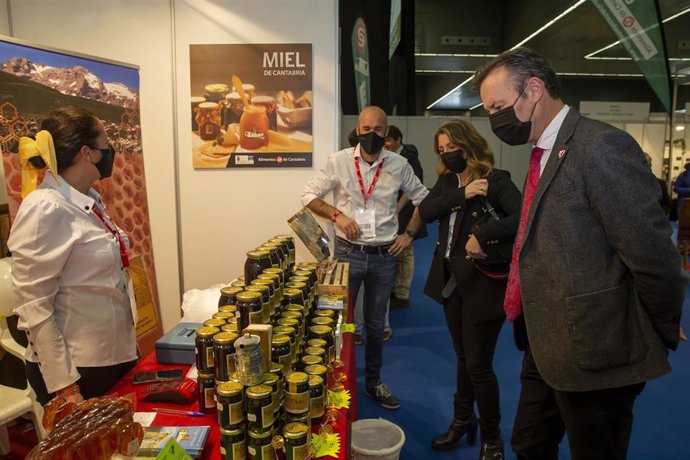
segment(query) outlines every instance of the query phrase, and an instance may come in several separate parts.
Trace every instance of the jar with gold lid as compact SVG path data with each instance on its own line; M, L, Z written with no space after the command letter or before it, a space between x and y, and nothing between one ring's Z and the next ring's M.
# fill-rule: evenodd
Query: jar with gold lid
M259 323L262 316L262 294L258 292L245 290L237 294L237 307L236 318L238 319L239 329L242 332L251 322L251 318L253 318L255 323Z
M263 272L263 270L272 266L272 262L268 251L260 250L248 251L246 255L247 256L244 267L244 281L245 285L251 283L257 276Z

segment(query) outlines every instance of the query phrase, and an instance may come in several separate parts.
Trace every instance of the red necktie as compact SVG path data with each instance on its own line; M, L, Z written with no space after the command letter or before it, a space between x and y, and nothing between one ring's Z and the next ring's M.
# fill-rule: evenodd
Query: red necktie
M540 176L540 162L544 149L535 146L532 151L530 159L528 176L525 187L518 232L514 244L510 270L504 303L503 307L506 313L507 319L511 322L522 314L521 291L520 284L518 258L523 242L527 219Z

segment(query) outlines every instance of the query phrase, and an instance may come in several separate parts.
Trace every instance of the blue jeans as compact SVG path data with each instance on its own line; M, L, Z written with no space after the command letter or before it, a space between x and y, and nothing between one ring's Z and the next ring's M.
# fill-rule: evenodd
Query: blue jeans
M363 306L364 298L364 290L360 290L355 302L354 311L354 315L355 333L361 335L363 330L364 322ZM384 331L388 331L391 329L389 321L389 302L386 308L385 322L384 327Z
M395 257L386 253L382 254L370 254L362 252L336 238L335 247L335 256L341 261L350 263L348 291L351 299L356 299L361 285L364 283L364 322L366 329L365 356L365 384L368 389L380 384L380 370L382 366L383 354L383 339L386 309L393 286L396 263Z

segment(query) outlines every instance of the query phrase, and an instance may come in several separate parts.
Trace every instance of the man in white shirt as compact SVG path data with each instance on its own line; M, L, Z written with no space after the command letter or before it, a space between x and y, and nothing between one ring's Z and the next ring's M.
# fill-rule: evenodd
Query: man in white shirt
M389 409L398 409L400 405L387 386L380 379L383 349L384 318L394 279L396 257L411 244L421 221L416 208L405 233L398 235L397 204L398 191L402 190L416 207L429 192L415 175L407 160L383 148L388 129L386 113L374 105L364 109L360 114L357 125L358 145L335 153L329 157L327 164L304 188L301 199L303 205L319 216L332 219L336 233L335 254L339 260L350 262L349 295L352 300L357 297L360 285L364 283L365 294L364 317L366 332L365 357L365 393L383 407ZM333 205L328 204L322 199L329 193L333 194Z

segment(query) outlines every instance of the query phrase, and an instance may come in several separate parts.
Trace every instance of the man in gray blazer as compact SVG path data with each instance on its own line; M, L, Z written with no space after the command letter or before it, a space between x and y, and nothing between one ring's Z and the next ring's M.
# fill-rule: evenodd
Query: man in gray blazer
M520 48L501 54L477 72L474 80L496 136L510 145L533 143L530 173L525 186L522 217L515 243L511 275L504 307L513 324L517 343L525 352L521 376L521 393L511 443L519 459L556 459L563 434L567 431L572 459L625 459L629 441L634 400L648 381L671 371L666 354L678 346L681 311L687 284L678 253L671 240L671 229L659 204L660 191L641 150L630 135L607 124L586 118L561 101L559 82L551 65L531 49Z

